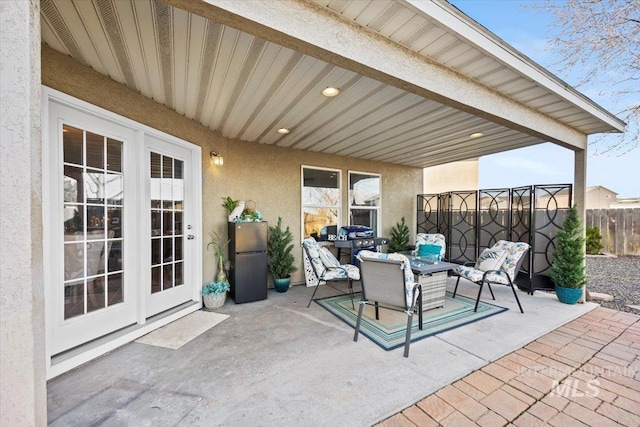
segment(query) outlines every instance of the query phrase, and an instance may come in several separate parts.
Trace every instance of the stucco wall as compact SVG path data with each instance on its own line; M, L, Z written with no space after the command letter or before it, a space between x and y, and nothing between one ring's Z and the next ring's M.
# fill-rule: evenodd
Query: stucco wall
M465 191L478 189L479 167L479 161L476 159L474 160L456 162L430 167L424 169L424 194L437 194L450 191Z
M227 212L222 205L222 197L229 196L236 199L253 201L265 220L273 225L281 215L284 223L290 226L294 234L294 241L300 242L301 219L300 206L301 165L337 168L342 170L343 201L348 200L348 170L382 174L382 234L389 235L389 230L403 215L415 233L416 195L422 192L422 169L316 153L236 140L230 140L173 111L43 45L42 52L42 80L43 84L167 133L201 146L203 153L203 248L204 254L203 281L210 280L214 274L213 252L205 250L210 230L226 233ZM224 166L214 166L208 155L211 150L218 151L224 158ZM292 278L295 283L303 281L301 250L296 250L299 268ZM342 224L347 224L347 210L343 205Z
M38 1L0 1L0 73L2 81L0 113L0 203L2 207L0 230L0 426L46 426L46 404L44 306L44 289L42 267L43 254L42 243L41 143L40 126L40 21Z

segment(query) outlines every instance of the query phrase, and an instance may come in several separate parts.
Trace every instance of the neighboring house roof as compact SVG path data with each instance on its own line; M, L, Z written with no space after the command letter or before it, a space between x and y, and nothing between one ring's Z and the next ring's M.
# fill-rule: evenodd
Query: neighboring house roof
M419 167L426 167L551 141L573 149L585 149L587 134L623 131L624 123L513 48L446 2L421 2L410 0L365 1L293 0L254 2L217 0L146 0L107 2L95 0L41 0L42 42L56 50L229 138ZM327 86L337 86L342 92L337 98L324 98L319 92ZM275 131L284 126L292 131L283 137ZM43 48L43 61L56 53ZM484 133L479 139L470 139L471 133ZM46 85L46 66L42 78Z
M589 186L586 188L586 192L589 192L594 191L600 189L602 189L611 193L617 195L618 193L603 186L598 185L596 186Z

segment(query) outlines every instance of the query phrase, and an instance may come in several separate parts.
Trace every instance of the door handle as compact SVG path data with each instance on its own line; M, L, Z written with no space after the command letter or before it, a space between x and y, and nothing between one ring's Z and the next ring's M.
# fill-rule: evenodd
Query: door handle
M188 240L192 240L196 237L193 235L189 234L188 236L187 234L187 238Z

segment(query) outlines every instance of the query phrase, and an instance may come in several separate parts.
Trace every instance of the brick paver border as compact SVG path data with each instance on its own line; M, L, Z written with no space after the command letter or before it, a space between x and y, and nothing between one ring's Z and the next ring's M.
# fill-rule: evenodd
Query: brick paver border
M600 307L549 333L522 348L495 361L426 397L416 404L381 422L379 427L412 426L528 426L545 425L560 426L571 425L604 426L613 425L640 426L640 316Z

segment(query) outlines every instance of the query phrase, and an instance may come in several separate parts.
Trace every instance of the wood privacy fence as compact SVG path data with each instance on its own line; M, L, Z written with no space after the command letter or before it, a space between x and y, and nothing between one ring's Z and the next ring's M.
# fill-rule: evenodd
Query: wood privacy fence
M615 254L619 256L626 255L640 255L640 208L625 208L621 209L588 209L586 212L586 225L598 227L603 237L604 252Z

